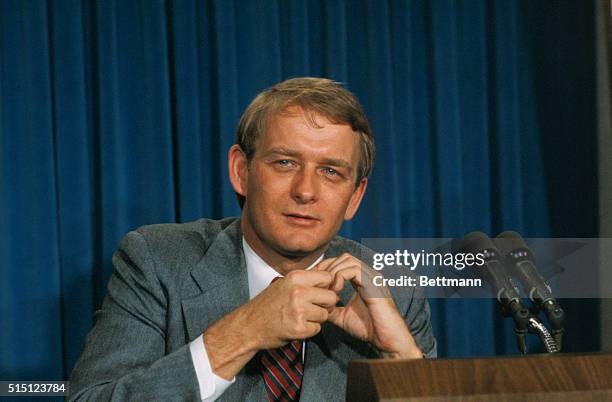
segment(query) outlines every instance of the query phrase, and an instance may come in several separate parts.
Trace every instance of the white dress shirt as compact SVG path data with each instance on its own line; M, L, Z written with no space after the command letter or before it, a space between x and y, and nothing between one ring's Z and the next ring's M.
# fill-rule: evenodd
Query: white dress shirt
M228 387L235 382L235 377L230 381L225 380L214 373L211 366L203 340L203 335L201 335L190 343L190 349L191 355L199 385L200 393L203 402L211 402L219 398ZM242 242L247 271L249 291L249 297L251 300L267 287L275 277L281 277L282 275L272 268L258 255L251 248L243 237ZM306 269L310 269L317 264L324 258L322 254L316 261ZM303 343L302 352L302 360L304 359L305 347Z

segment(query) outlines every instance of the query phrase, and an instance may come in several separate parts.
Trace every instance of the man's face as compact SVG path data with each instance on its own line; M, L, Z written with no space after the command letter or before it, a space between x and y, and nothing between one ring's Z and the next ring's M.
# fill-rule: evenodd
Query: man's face
M356 187L355 183L360 156L359 135L346 124L334 124L324 117L316 115L315 119L318 127L313 126L300 108L292 108L270 119L266 132L257 141L255 153L247 169L242 169L242 188L238 192L247 197L243 210L243 230L249 244L259 253L267 254L271 252L287 257L300 257L321 253L340 228L343 221L352 218L358 207L367 183L365 179Z

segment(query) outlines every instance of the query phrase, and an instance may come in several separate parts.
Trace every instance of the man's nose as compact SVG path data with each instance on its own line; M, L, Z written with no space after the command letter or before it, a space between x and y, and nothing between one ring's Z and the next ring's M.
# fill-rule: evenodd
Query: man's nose
M304 204L307 203L311 203L317 200L318 196L318 188L319 184L317 178L316 172L309 169L303 168L294 176L292 186L292 197L296 202Z

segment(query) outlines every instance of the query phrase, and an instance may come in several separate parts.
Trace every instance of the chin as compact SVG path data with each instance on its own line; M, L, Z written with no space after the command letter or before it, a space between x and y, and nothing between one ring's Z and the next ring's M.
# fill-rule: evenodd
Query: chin
M306 256L316 251L323 246L317 242L313 242L311 239L307 240L289 241L285 241L288 239L284 239L284 241L279 244L280 251L284 254L288 256L295 257L301 257Z

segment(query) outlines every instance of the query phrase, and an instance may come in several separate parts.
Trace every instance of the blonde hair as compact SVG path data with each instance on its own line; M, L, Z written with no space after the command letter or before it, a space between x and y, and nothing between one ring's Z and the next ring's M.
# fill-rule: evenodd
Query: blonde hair
M372 130L362 107L354 95L339 83L326 78L301 77L287 80L274 85L260 93L248 106L240 119L237 127L235 143L239 145L247 157L247 161L251 160L255 152L257 140L266 129L268 121L272 116L281 114L290 107L298 107L304 111L310 123L317 128L315 116L320 115L325 117L335 124L347 124L360 136L360 157L355 185L359 184L363 178L367 178L370 174L375 160L375 147ZM240 206L244 203L243 197L239 196Z

